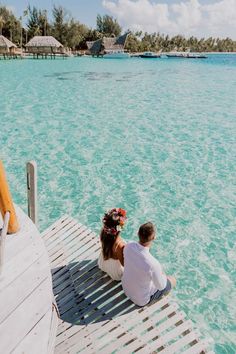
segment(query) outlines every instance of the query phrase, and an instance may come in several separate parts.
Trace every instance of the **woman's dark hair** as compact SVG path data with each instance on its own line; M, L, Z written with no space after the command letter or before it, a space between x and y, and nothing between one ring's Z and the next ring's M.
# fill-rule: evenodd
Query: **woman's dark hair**
M100 239L102 244L102 249L104 260L106 260L110 258L112 258L113 255L112 250L115 242L120 232L119 231L116 235L108 233L103 228L101 231L100 235Z
M148 222L140 226L138 233L139 239L139 241L143 244L150 242L152 239L153 241L153 235L155 235L155 229L154 225L150 222Z
M116 230L116 226L119 225L119 220L114 220L111 215L106 214L106 222L105 222L100 234L100 238L102 245L102 249L104 260L108 260L106 259L112 258L112 252L113 246L117 238L120 233L120 231L113 232Z

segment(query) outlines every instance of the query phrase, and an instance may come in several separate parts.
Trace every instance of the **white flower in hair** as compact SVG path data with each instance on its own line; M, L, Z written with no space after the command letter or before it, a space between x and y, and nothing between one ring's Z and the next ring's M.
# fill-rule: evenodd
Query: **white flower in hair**
M117 231L121 231L122 229L120 225L117 225L116 228Z

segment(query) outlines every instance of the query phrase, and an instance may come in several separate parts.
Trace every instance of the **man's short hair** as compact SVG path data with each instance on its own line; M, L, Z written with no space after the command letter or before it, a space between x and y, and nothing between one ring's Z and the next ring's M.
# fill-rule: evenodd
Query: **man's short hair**
M154 223L148 222L140 226L138 233L140 243L144 244L150 242L152 239L153 241L153 237L155 234L155 228L153 224Z

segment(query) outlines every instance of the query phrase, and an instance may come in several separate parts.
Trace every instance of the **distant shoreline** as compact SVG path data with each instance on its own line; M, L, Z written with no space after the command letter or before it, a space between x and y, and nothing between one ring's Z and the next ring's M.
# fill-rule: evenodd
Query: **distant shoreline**
M236 54L235 50L234 52L213 52L215 51L211 52L203 52L205 51L201 52L196 52L194 51L189 53L198 53L211 55L210 54L225 55ZM170 53L172 52L161 52L162 55L165 55ZM179 52L179 53L183 53L182 52ZM185 53L187 52L183 52L184 53Z

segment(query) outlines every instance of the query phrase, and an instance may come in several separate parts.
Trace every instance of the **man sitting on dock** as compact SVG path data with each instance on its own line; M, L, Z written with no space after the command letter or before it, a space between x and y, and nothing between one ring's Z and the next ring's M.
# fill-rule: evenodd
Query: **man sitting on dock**
M140 226L138 233L139 238L139 242L131 242L126 245L124 249L124 273L122 279L122 285L125 293L137 306L142 306L159 299L170 292L171 288L175 287L176 281L174 277L170 276L167 277L163 271L159 262L150 254L149 250L156 234L154 226L150 221Z

